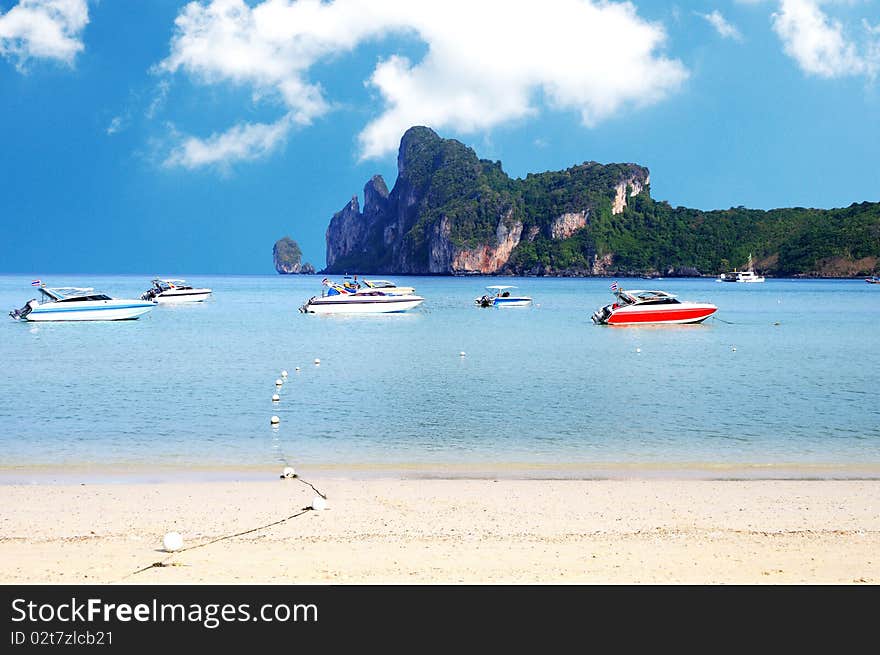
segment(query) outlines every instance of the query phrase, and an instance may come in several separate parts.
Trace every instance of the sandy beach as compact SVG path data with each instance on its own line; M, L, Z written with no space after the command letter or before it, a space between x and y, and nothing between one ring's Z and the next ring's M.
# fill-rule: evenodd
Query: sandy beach
M310 504L315 493L297 480L95 485L7 485L0 487L0 582L7 583L501 583L877 583L880 579L880 481L872 480L485 480L353 479L327 477L309 480L328 495L328 510L308 512L285 523L171 556L162 551L162 536L173 529L183 535L187 547L277 521ZM168 565L131 573L160 560Z

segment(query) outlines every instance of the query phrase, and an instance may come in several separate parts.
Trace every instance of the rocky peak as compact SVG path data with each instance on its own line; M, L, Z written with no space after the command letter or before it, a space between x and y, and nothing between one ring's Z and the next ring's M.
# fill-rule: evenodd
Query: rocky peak
M389 192L386 184L381 175L374 175L364 187L364 208L363 213L366 218L375 217L384 212L386 207L389 196Z
M297 243L287 235L277 241L273 248L273 261L276 271L280 274L295 274L301 272L301 250Z

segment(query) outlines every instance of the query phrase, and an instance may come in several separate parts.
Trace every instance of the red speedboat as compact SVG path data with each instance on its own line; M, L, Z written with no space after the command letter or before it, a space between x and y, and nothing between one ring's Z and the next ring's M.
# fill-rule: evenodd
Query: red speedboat
M592 315L593 322L602 325L676 324L700 323L717 311L717 307L709 303L698 303L678 300L674 295L662 291L650 290L635 290L627 291L614 285L611 286L617 301L601 308Z

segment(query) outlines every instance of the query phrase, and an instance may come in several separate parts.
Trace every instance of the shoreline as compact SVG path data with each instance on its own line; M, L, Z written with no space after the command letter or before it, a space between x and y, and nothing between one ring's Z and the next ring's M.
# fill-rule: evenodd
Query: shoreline
M483 480L492 479L515 480L700 480L708 481L748 480L880 480L880 463L730 463L698 462L572 462L568 463L478 462L459 463L411 462L347 464L313 463L301 464L291 462L299 472L333 479L368 480L380 478L407 480ZM271 480L279 476L286 463L278 462L265 465L224 465L220 464L160 466L152 464L84 464L0 466L0 487L12 485L117 484L225 482L254 482Z
M10 485L3 488L4 506L0 536L0 583L255 583L338 584L355 583L820 584L877 584L880 580L880 481L784 480L715 481L691 480L446 480L381 478L357 480L306 476L328 499L328 508L279 523L310 503L315 492L294 480L112 485ZM192 550L171 555L162 551L162 536L176 530ZM261 528L247 535L211 542L253 528ZM157 560L165 566L149 568Z

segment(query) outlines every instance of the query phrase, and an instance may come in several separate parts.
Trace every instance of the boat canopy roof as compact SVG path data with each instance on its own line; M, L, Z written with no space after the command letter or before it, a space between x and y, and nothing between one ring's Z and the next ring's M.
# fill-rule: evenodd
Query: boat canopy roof
M381 279L375 279L371 280L363 279L362 280L368 287L375 288L389 288L396 287L395 283L389 280Z
M490 285L492 286L488 286L485 288L492 290L502 290L518 288L516 286L508 285Z
M86 295L95 290L93 288L65 287L46 288L41 286L39 289L44 295L54 300L60 300L66 298L77 297Z
M94 293L94 288L65 287L51 288L39 287L42 294L47 298L49 302L66 302L83 301L112 300L111 296L101 293Z

